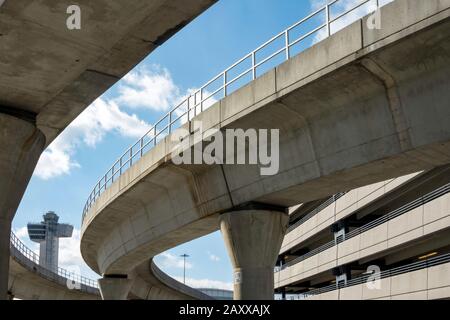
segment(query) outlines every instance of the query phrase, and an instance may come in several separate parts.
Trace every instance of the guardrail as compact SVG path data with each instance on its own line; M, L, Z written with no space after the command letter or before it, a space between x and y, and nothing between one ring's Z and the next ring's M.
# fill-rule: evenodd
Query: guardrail
M157 279L162 283L168 287L187 296L200 300L215 300L214 298L199 290L191 287L185 284L180 282L166 274L159 268L153 260L151 260L149 265L150 271L154 276Z
M429 258L425 260L416 262L406 265L387 270L381 271L379 275L379 280L415 271L443 264L450 262L450 254L445 254L435 257ZM345 283L334 284L320 288L309 291L301 295L305 299L317 295L357 285L371 282L371 277L373 277L373 274L365 274L356 278L349 280Z
M330 241L319 247L303 255L296 258L281 266L279 266L275 272L278 272L298 263L335 246L367 231L396 218L420 206L430 202L450 192L450 184L447 184L399 208L388 213L377 219L346 234L345 237Z
M77 288L77 284L80 284L80 290L93 293L93 289L97 291L98 287L97 281L81 276L62 268L58 267L57 272L45 268L39 264L39 255L26 246L13 232L11 232L10 245L10 255L18 262L25 267L35 272L37 272L42 276L52 281L62 284L70 284L73 288Z
M140 139L127 150L112 166L94 187L87 200L83 210L83 221L86 214L98 197L119 177L162 139L185 122L190 122L192 118L196 116L207 108L205 104L209 103L219 95L223 98L247 83L256 79L261 69L268 66L268 62L273 62L277 57L281 57L281 62L275 63L273 67L292 58L294 50L305 49L316 43L312 36L324 32L317 41L321 41L345 26L338 25L341 19L351 14L355 14L356 10L369 5L375 9L382 7L381 0L362 0L358 3L348 8L342 4L348 0L329 0L326 4L294 24L239 60L209 81L199 89L187 97L165 115ZM365 15L356 13L355 20ZM293 38L297 32L301 34ZM275 50L269 47L275 45ZM270 51L267 54L264 50Z
M310 212L303 217L299 220L292 224L288 226L287 233L288 233L292 231L310 219L330 205L334 203L348 192L342 192L334 195L329 198Z

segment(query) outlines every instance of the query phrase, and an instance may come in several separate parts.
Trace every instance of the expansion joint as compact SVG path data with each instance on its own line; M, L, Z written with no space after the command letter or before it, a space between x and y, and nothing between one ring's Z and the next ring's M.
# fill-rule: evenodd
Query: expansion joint
M402 152L412 149L412 143L409 131L408 121L405 116L400 95L398 89L397 83L393 76L385 70L376 62L370 58L363 58L360 62L363 68L371 74L382 83L385 88L390 110Z

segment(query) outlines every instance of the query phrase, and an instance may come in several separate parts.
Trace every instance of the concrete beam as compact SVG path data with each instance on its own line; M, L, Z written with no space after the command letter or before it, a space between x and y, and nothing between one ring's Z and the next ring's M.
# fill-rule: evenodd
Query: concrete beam
M11 223L29 181L39 158L45 146L45 137L33 124L28 121L20 119L4 113L0 113L0 147L2 151L0 155L0 299L7 299L9 266L9 243L10 239Z
M19 1L7 1L2 5L0 15L0 24L2 48L2 62L0 66L0 102L17 109L30 111L36 114L38 127L46 136L48 144L89 105L161 44L213 4L216 0L162 0L100 1L80 0L76 2L81 11L81 30L71 30L66 27L67 8L74 3L70 0L44 1L23 0Z
M11 220L0 217L0 295L0 300L9 300L7 292L8 292L8 285L9 263L9 246L11 226Z
M101 294L103 300L126 300L133 284L133 280L126 277L105 277L98 280L99 285Z
M222 214L220 218L220 226L229 255L233 266L234 274L234 300L273 300L274 296L274 269L279 251L286 231L289 218L287 213L274 211L263 211L249 210L247 211L236 211Z

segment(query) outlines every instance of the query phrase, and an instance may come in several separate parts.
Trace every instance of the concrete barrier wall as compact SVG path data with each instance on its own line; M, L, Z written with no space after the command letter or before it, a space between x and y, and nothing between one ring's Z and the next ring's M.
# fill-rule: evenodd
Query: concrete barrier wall
M450 263L440 265L399 275L381 280L381 284L379 289L371 289L365 284L361 284L322 294L307 298L307 300L427 300L448 299L450 296Z

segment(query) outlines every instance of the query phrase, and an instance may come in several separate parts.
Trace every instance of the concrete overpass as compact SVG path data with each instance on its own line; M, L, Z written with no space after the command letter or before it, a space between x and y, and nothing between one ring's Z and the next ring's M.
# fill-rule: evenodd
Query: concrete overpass
M58 272L53 271L39 265L39 256L30 249L15 235L11 234L10 250L11 254L9 261L10 268L9 270L8 295L10 299L15 298L26 300L91 300L100 299L100 292L97 286L97 281L91 280L72 273L62 268L58 268Z
M10 267L9 271L8 292L9 299L17 298L23 300L97 300L102 298L96 280L91 280L58 267L58 273L39 265L39 256L29 248L15 235L11 234L10 250L11 254L9 261ZM131 291L136 293L125 296L130 299L147 299L151 300L168 299L176 300L180 299L187 300L211 300L211 297L195 289L189 287L171 278L158 268L154 262L150 260L139 267L134 275L136 280ZM104 299L110 299L106 295Z
M69 30L66 25L67 9L73 2L66 0L55 2L25 0L21 1L5 0L0 8L0 105L0 142L3 151L0 156L0 257L0 296L5 299L7 290L8 258L10 225L37 162L44 148L50 144L58 134L94 100L121 78L146 56L216 1L212 0L135 0L95 1L81 0L77 2L81 11L81 30Z
M397 0L381 8L381 29L368 28L367 16L266 73L249 84L224 98L192 119L203 122L203 128L280 128L280 171L275 176L261 176L258 165L173 165L170 153L176 144L170 137L177 135L177 129L135 160L128 170L113 173L109 184L99 185L88 203L82 226L81 252L87 264L111 283L111 287L120 286L126 291L133 281L131 276L142 262L168 249L220 229L223 233L235 271L235 298L269 299L273 297L273 269L288 221L287 209L297 204L324 198L333 194L413 172L430 169L450 162L450 93L448 89L450 84L450 0ZM194 140L194 129L190 121L182 126L190 130L191 149L204 142Z

